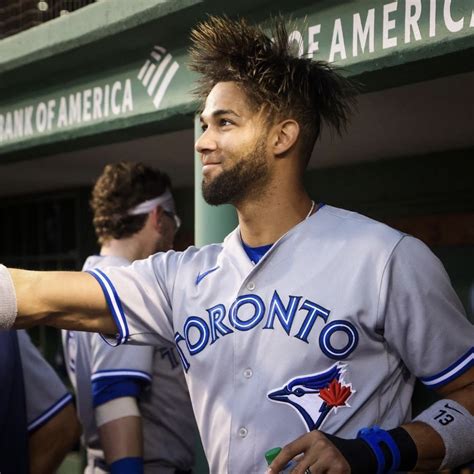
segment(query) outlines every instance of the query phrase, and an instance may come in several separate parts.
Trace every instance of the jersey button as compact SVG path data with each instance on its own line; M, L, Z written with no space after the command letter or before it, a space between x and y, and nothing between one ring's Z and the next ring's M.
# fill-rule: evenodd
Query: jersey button
M251 291L253 291L255 288L255 283L252 281L251 281L247 283L247 289Z
M245 438L248 434L248 431L245 427L241 427L238 432L238 433L241 438Z
M250 368L246 368L248 369L245 369L243 373L244 377L248 379L252 377L253 373L253 372Z

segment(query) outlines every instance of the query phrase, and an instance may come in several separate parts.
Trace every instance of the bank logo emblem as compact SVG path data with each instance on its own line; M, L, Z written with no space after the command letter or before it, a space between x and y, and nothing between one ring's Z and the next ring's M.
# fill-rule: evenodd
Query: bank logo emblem
M138 73L138 80L142 83L150 97L153 97L153 103L156 109L159 109L163 98L170 83L179 68L179 64L175 61L170 53L163 47L155 45L150 55Z

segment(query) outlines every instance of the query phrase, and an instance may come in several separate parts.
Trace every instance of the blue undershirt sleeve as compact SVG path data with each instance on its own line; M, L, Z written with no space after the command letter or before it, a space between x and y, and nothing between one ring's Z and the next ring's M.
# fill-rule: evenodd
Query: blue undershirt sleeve
M93 406L94 408L116 398L131 396L131 397L138 398L140 394L147 384L141 379L133 377L115 376L111 377L101 378L92 381L92 386Z

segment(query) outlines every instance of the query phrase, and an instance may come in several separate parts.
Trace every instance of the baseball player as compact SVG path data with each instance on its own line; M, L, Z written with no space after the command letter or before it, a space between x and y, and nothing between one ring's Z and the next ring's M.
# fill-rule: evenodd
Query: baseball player
M63 343L67 370L77 395L78 413L84 429L84 443L87 449L88 461L87 473L113 472L172 474L191 472L194 460L194 447L196 435L195 422L183 373L176 350L169 342L151 346L131 346L111 347L97 334L73 331L63 331ZM93 189L91 202L94 226L101 247L100 255L89 256L84 265L84 270L106 268L110 266L127 266L133 261L159 251L165 251L172 248L175 233L180 223L176 214L168 176L139 163L121 162L106 166Z
M25 407L25 399L21 362L18 345L17 331L0 331L0 381L1 385L0 396L0 438L0 472L14 472L20 474L28 474L28 449L27 426Z
M278 446L284 447L271 464L269 473L279 472L293 457L298 463L293 473L374 473L454 467L474 457L473 444L465 441L474 438L474 328L469 322L441 264L421 241L355 213L312 201L303 187L302 176L323 123L337 132L345 129L354 91L349 83L326 64L292 56L284 23L278 20L271 37L244 21L213 17L194 29L190 64L201 76L199 93L204 102L201 117L203 135L195 143L203 165L203 195L210 204L231 203L238 209L239 225L221 244L157 254L126 267L91 270L89 274L36 273L3 269L3 317L3 325L42 323L60 327L92 330L111 335L111 341L151 344L163 338L174 341L183 366L207 458L213 473L260 473L266 470L265 451ZM415 377L438 392L442 398L411 422L410 403Z
M65 456L73 447L79 438L80 428L73 403L73 398L51 366L44 359L31 341L25 330L17 331L19 350L22 368L25 399L29 452L30 474L42 474L52 472L58 468Z
M1 395L0 424L2 428L0 436L0 473L20 473L43 474L53 472L78 440L80 429L72 402L72 397L49 364L44 359L30 340L25 331L0 331L0 349L1 353L0 378Z

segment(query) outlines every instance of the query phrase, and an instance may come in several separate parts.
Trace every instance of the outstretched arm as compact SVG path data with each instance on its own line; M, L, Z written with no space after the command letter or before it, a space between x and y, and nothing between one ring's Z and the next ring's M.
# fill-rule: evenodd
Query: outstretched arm
M285 446L270 466L269 473L279 473L291 459L298 457L298 464L291 473L298 474L312 474L326 472L342 474L350 474L384 472L389 472L389 468L377 471L378 462L370 446L361 439L353 440L345 440L317 431L311 431ZM439 433L425 422L415 421L404 425L395 431L402 436L397 439L402 442L400 448L402 470L430 471L438 468L445 457L446 451L445 443ZM443 387L438 393L446 399L443 403L449 403L450 399L466 409L468 414L460 415L454 412L454 415L463 417L463 427L471 433L451 429L450 435L459 437L455 441L461 445L466 445L466 439L472 439L474 431L474 367ZM444 413L440 410L429 411L431 407L423 413L428 413L431 419L440 420L442 426L444 422L447 430L451 416L448 410ZM458 464L469 462L474 456L474 447L470 446L471 452L464 459L458 460ZM410 443L415 449L409 455L411 465L405 465L407 454L406 448L410 448ZM452 465L447 467L453 468L458 466Z
M15 296L16 292L17 316L13 327L25 328L37 325L49 325L59 328L86 331L100 332L106 334L116 334L117 328L109 310L103 293L97 281L89 273L79 272L42 272L10 269L5 271L9 272L14 289L9 288L5 279L0 279L4 297ZM4 315L0 314L0 327Z

